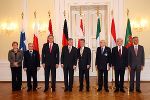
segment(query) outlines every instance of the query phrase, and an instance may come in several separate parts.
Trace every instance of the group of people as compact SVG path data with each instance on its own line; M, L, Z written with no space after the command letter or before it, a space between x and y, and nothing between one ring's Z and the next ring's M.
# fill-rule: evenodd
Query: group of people
M102 91L103 84L106 92L109 92L108 85L108 72L111 66L114 70L115 74L115 91L113 92L125 92L124 87L124 79L125 69L129 68L130 74L130 92L134 92L134 84L135 74L136 76L136 91L140 93L141 93L140 84L140 74L142 69L143 71L144 63L144 50L143 46L139 45L139 42L138 37L133 37L133 45L128 48L127 48L123 46L123 39L119 38L117 40L117 46L112 48L112 49L107 46L106 47L106 43L105 39L100 41L100 46L97 48L96 55L95 65L98 72L98 87L97 91L99 92ZM68 45L67 46L63 46L61 54L61 67L63 68L64 74L64 83L65 87L64 92L70 91L71 93L73 86L74 75L74 71L76 68L78 62L79 72L79 81L80 85L79 87L79 91L83 91L84 87L83 83L85 77L86 83L86 89L87 93L90 89L89 72L89 70L91 66L91 52L90 48L86 47L85 44L85 39L80 39L80 45L81 47L77 49L77 48L73 46L73 39L69 37L68 41ZM28 46L28 50L24 52L18 49L18 43L13 41L12 45L13 49L10 50L8 54L8 59L10 63L10 65L12 76L12 91L16 91L21 90L22 82L22 66L27 75L27 87L28 87L27 91L36 91L38 85L37 80L37 71L40 70L40 56L38 52L38 51L33 50L33 43L29 43ZM50 73L51 75L51 86L52 92L55 92L56 86L56 70L59 66L60 58L59 52L59 48L58 44L54 43L54 39L53 35L49 35L48 38L48 43L43 44L42 53L42 65L44 69L45 79L45 87L44 92L47 92L49 89L49 83ZM33 78L33 84L31 84L31 78Z

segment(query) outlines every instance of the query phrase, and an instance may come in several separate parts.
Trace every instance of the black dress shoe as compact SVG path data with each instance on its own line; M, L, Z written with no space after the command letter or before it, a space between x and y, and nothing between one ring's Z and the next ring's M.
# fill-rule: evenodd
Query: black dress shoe
M72 92L72 89L69 89L69 92Z
M48 88L46 88L45 87L44 92L47 92L48 90Z
M69 89L65 88L64 92L67 92L68 90Z
M132 92L135 90L131 89L128 91L132 93Z
M115 89L114 93L115 91L115 93L120 91L118 90L120 89Z
M86 91L89 92L89 88L87 88Z
M109 90L107 89L105 89L105 92L109 92Z
M37 91L37 89L35 88L33 88L33 91Z
M80 88L79 91L82 92L84 90Z
M139 93L141 93L141 90L139 89L135 90Z
M99 92L103 89L98 88L97 91L98 92Z
M33 89L30 88L26 90L28 91L26 92L29 92Z
M52 92L55 92L55 88L52 88Z
M124 89L120 89L120 92L125 93L125 90Z

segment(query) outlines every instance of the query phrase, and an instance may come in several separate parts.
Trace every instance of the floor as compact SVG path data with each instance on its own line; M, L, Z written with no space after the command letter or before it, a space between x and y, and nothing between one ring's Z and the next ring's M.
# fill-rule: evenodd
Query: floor
M109 83L110 91L111 92L107 93L104 91L103 91L99 93L96 90L97 86L96 85L96 79L97 78L93 77L91 78L90 79L90 92L86 92L85 89L83 92L79 92L79 88L78 87L79 85L78 78L75 78L74 83L74 87L72 92L64 92L64 84L61 82L57 82L56 86L56 91L57 92L53 93L50 91L46 93L43 92L44 88L44 83L42 82L39 83L39 86L37 92L27 92L26 83L23 83L23 90L19 92L12 92L11 89L11 83L7 82L6 83L2 82L0 82L0 100L52 100L50 99L57 100L150 100L150 82L143 82L141 83L141 87L142 93L136 93L136 92L128 94L127 89L128 84L126 83L125 82L125 87L126 93L114 93L112 87L112 83Z

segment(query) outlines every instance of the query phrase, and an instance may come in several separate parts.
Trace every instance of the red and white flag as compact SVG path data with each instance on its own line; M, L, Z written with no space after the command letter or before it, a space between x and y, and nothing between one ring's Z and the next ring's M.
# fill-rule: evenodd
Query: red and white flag
M115 23L114 18L112 18L111 29L111 38L109 39L111 39L110 43L110 47L113 48L115 45L116 47L116 34Z
M80 24L78 36L79 37L78 42L78 48L80 48L80 39L84 39L85 34L84 31L82 18L80 18Z
M49 30L49 34L53 35L52 24L51 18L49 21L49 25L48 30Z
M39 48L38 37L39 31L38 30L38 26L37 22L35 22L34 27L34 31L33 44L34 45L33 49L39 52Z

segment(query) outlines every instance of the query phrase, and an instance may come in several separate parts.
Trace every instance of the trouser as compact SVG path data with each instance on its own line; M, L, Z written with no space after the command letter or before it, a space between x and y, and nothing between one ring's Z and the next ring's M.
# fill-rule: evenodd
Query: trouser
M72 68L65 67L64 65L64 79L65 89L72 89L73 85L73 80L74 74L74 70L72 66L69 66ZM68 76L69 78L69 83L68 80Z
M106 70L98 70L98 88L101 89L102 89L103 83L104 81L104 88L107 89L108 89L108 71ZM103 76L104 74L104 78L103 80Z
M56 78L56 66L45 66L45 70L44 68L45 72L45 89L48 89L49 87L49 83L50 71L51 73L51 87L54 91L55 90Z
M133 90L134 88L134 84L135 74L136 76L136 90L140 90L140 79L141 71L141 67L136 67L134 68L135 69L131 68L130 75L130 89Z
M125 69L120 69L122 70L115 70L115 85L116 89L123 89L124 87L124 79ZM119 79L120 76L120 81Z
M83 81L85 75L86 85L86 89L89 89L89 69L84 69L86 70L79 69L79 79L80 85L80 89L83 89Z
M11 67L12 79L12 90L21 90L22 80L22 66L18 66L20 67Z
M28 89L32 89L31 78L33 78L33 89L36 89L37 87L37 68L33 69L27 69L26 74L27 72L27 83Z

